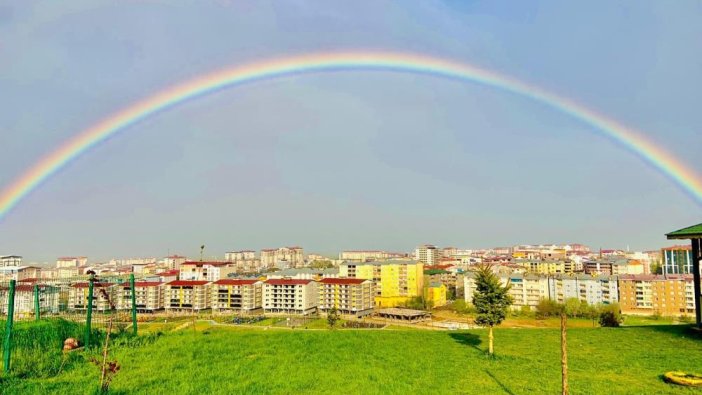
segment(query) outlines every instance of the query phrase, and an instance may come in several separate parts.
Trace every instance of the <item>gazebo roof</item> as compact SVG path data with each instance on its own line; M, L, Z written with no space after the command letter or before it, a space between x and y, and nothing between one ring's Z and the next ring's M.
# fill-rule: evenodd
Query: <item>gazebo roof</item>
M702 223L688 227L666 234L667 239L698 239L702 238Z

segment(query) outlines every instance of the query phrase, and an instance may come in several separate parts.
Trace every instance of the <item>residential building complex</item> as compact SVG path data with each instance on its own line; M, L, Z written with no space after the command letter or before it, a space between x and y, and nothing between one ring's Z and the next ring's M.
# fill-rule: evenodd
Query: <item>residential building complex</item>
M138 312L150 313L164 309L165 305L164 296L164 283L157 281L138 281L134 283L135 289L134 295L135 295L136 308ZM125 282L117 287L119 292L116 298L116 308L126 310L131 309L131 286L129 282Z
M211 306L213 310L222 312L228 311L248 313L262 308L263 288L263 284L260 280L244 279L221 279L211 284Z
M300 247L282 247L277 249L262 249L260 256L260 263L262 267L267 268L277 267L282 269L287 268L299 268L305 265L303 249Z
M626 314L635 314L648 315L657 314L665 316L693 315L695 313L693 275L624 275L619 277L620 303L622 312Z
M436 246L427 244L417 247L415 250L415 260L419 261L427 265L434 265L439 264L440 257L442 259L442 254L440 250Z
M340 265L339 270L339 277L359 278L373 280L376 292L375 303L376 307L394 307L406 302L414 297L423 295L424 285L423 263L418 261L402 261L396 260L392 261L357 263L347 262Z
M263 307L265 313L277 314L275 313L306 315L312 313L317 309L319 297L318 292L318 283L312 280L284 279L269 279L264 282L263 287Z
M170 311L198 311L210 308L210 286L208 281L198 280L178 280L166 283L164 291L165 308Z
M22 258L21 256L13 255L8 255L4 256L0 256L0 267L13 267L22 266Z
M332 308L336 308L340 314L359 316L367 315L371 313L375 305L374 300L375 294L372 280L352 278L324 278L319 281L319 309L326 312Z

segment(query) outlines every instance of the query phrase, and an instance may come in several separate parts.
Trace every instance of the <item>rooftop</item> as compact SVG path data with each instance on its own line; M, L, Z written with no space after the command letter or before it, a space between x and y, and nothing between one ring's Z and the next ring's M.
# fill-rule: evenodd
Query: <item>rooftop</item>
M691 226L671 232L666 235L667 239L698 239L702 238L702 223L695 225Z

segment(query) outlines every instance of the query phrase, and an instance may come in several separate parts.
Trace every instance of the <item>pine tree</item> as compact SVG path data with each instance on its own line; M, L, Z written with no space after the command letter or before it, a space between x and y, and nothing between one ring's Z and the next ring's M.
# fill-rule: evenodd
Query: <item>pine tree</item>
M473 295L473 305L475 306L477 314L475 320L476 324L489 327L489 354L493 355L493 327L500 324L506 317L507 311L512 302L512 298L509 294L510 285L504 286L500 283L499 278L492 271L491 266L486 265L480 267L476 274L475 280L476 286L476 290Z

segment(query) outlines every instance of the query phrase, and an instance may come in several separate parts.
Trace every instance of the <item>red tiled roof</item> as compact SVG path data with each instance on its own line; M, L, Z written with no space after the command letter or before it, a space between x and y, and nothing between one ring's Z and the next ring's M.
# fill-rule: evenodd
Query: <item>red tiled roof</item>
M178 280L167 283L167 285L174 286L193 286L204 285L209 283L208 281L188 280Z
M295 279L271 279L264 282L271 285L304 285L308 284L313 281L311 280Z
M179 274L179 270L178 269L174 269L172 270L166 271L159 273L155 274L161 276L166 276L177 275Z
M329 284L350 285L357 285L369 280L353 278L325 278L320 281L320 282L324 284Z
M213 284L220 285L250 285L255 283L259 281L258 280L238 279L222 279L213 283Z
M89 284L88 282L78 282L80 283L75 283L71 285L71 287L76 288L86 288L90 285ZM95 282L93 287L101 287L99 288L105 287L109 287L114 285L116 284L110 283L105 283Z
M159 286L165 283L161 282L157 282L153 281L151 282L147 281L143 281L141 282L135 282L135 287L148 287ZM130 286L129 282L123 284L123 287L126 289L130 288Z
M37 278L26 278L24 279L18 280L18 282L21 282L34 283L40 280Z

